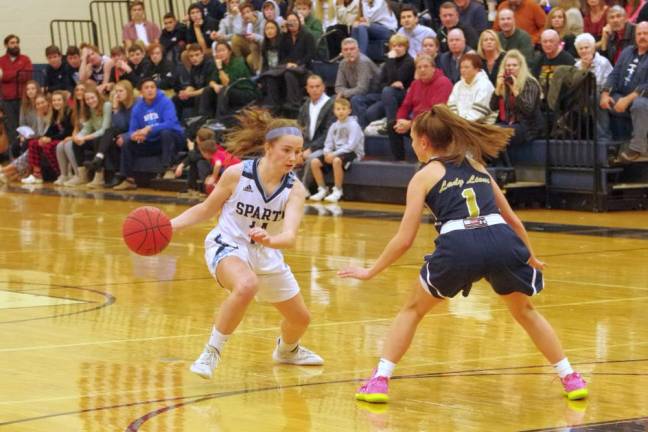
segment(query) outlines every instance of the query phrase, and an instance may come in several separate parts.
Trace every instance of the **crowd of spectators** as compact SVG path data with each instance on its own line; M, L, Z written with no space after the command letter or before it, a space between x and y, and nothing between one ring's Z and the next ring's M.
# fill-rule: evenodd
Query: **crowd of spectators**
M343 171L364 154L364 132L387 136L395 160L405 159L405 142L414 116L441 102L467 120L497 124L515 130L511 146L521 145L546 133L547 93L565 73L591 72L596 78L598 100L598 138L611 138L611 126L618 118L632 123L633 131L629 144L618 158L631 163L648 157L648 21L648 7L645 2L614 0L539 2L532 0L502 0L489 15L489 3L476 0L431 2L427 11L420 12L416 3L381 0L335 0L335 20L321 19L311 0L225 0L200 0L190 6L183 17L167 13L159 24L148 20L143 1L133 1L129 6L129 20L123 27L123 43L106 53L89 43L65 48L49 45L44 51L48 62L41 79L34 80L32 61L20 52L20 37L11 34L4 39L6 54L0 57L0 96L10 164L3 167L0 179L39 183L51 177L60 186L114 187L119 190L134 189L137 158L158 156L159 172L182 177L191 165L193 176L205 181L205 164L218 150L211 137L202 138L202 148L189 141L192 156L178 169L177 153L188 151L185 125L194 118L224 120L239 109L253 104L285 115L297 117L305 132L303 180L309 182L312 174L319 188L312 199L341 199ZM317 74L317 63L335 66L336 78L327 82ZM324 186L322 173L328 165L333 168L335 183L331 192Z

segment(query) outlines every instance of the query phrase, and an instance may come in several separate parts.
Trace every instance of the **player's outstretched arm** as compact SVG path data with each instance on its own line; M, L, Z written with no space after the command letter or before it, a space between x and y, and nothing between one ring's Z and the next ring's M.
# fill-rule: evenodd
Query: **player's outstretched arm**
M263 229L259 227L252 228L249 232L250 238L257 243L270 248L279 249L286 249L294 247L296 243L298 230L304 213L305 189L301 182L295 181L292 189L286 204L283 226L281 233L271 236Z
M237 185L241 175L242 169L242 164L226 170L212 192L205 201L190 208L175 218L170 221L174 231L200 223L218 215L224 204L233 193Z
M428 170L421 170L413 177L408 186L406 202L406 208L398 232L389 242L382 253L373 265L368 269L356 267L348 267L343 269L338 272L338 276L345 278L352 278L364 280L371 279L388 267L404 254L411 246L415 239L419 228L426 195L430 188Z

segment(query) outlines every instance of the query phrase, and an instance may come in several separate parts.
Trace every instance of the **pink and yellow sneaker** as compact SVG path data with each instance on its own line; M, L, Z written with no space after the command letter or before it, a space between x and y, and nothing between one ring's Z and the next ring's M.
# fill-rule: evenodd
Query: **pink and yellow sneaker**
M569 400L578 400L586 398L588 394L587 384L580 374L575 372L568 375L561 379L564 389L564 393Z
M370 379L365 382L357 391L355 395L356 400L372 403L386 403L388 400L388 388L389 378L387 377L373 375Z

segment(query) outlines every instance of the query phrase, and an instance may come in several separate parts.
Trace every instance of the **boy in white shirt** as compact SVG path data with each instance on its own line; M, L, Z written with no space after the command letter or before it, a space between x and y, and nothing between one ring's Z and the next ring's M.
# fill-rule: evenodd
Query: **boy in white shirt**
M350 102L344 98L337 98L334 104L334 111L337 121L331 125L326 138L322 156L311 160L311 170L318 187L318 192L308 198L312 201L320 201L337 202L343 195L342 185L345 171L349 169L353 160L360 159L364 156L364 136L362 130L355 117L350 116L352 110ZM329 170L332 165L334 176L334 186L330 194L326 186L323 173L324 170Z

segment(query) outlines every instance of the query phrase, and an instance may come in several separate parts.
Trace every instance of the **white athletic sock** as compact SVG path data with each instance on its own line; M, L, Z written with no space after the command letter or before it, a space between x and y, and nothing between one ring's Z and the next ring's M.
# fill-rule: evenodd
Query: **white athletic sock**
M208 342L209 345L217 349L221 353L224 345L227 341L231 335L224 335L219 332L215 327L212 328L212 332Z
M566 358L565 358L560 361L554 364L553 366L556 372L559 376L561 379L570 374L574 373L574 372L568 359Z
M279 341L279 350L283 352L290 352L294 350L298 345L298 341L292 344L288 344L284 342L282 338L280 336Z
M396 364L386 359L381 358L378 364L376 371L375 376L383 376L391 379Z

